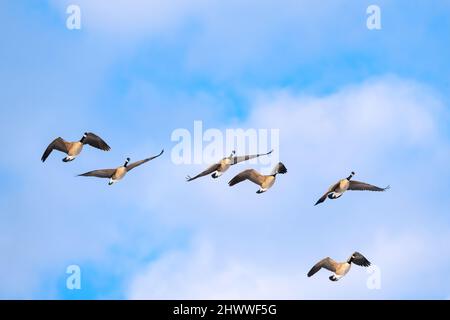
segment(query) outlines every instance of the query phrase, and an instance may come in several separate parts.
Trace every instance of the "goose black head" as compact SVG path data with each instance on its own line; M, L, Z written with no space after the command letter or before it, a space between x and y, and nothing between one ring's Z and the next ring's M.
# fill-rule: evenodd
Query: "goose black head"
M124 162L124 167L127 167L128 163L129 163L130 159L131 158L127 157L125 163Z
M350 175L346 178L349 182L355 174L355 173L353 170Z

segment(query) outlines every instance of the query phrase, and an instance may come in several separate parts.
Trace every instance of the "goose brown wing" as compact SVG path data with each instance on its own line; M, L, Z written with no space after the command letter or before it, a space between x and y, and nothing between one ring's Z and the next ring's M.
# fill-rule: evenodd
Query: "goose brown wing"
M362 266L367 267L371 265L371 264L362 254L358 252L354 252L352 256L352 260L351 261L355 264L359 266Z
M68 152L68 144L70 144L60 137L58 137L49 144L42 156L41 159L42 162L46 162L45 161L53 150L57 150L63 152L67 154Z
M330 187L327 191L315 204L315 206L325 201L328 195L329 194L335 190L339 184L339 182L335 184Z
M87 135L86 136L83 141L84 144L88 144L91 146L104 151L108 151L110 150L110 146L101 138L93 133L89 132L85 134Z
M229 186L232 186L245 180L249 180L255 183L256 184L261 185L264 181L264 176L257 172L256 170L252 169L248 169L243 171L237 175L229 181Z
M384 191L390 188L388 185L386 188L381 188L373 185L358 181L352 180L350 181L349 190L364 191L380 191L378 192Z
M115 172L117 170L115 169L99 169L101 170L96 170L87 172L79 175L80 176L85 176L90 177L90 176L94 177L103 178L111 178Z
M279 162L274 168L272 171L272 174L279 174L277 173L285 174L287 173L287 169L283 163L281 162Z
M142 165L142 164L152 160L162 155L164 151L163 149L158 155L154 156L138 161L137 161L126 166L126 170L129 171L138 166Z
M271 154L274 151L272 150L266 153L260 154L249 155L241 156L237 156L232 158L231 165L234 165L241 162L256 158L262 156Z
M336 272L336 267L337 263L332 259L328 257L323 259L314 265L308 273L307 276L310 277L314 275L316 273L322 268L324 268L332 272Z
M217 163L212 165L202 172L197 175L193 177L188 176L186 177L187 181L191 181L197 179L197 178L205 176L212 173L216 171L220 168L220 163Z

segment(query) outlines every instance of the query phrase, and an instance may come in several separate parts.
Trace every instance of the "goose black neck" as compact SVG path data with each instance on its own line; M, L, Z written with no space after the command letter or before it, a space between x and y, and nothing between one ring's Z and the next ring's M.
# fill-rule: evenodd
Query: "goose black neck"
M350 174L346 179L349 181L352 179L353 175L354 174Z

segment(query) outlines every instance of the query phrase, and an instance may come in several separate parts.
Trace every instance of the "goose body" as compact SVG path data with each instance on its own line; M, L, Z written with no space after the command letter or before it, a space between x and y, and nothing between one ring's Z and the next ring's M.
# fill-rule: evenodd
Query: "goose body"
M373 185L358 181L352 180L352 179L355 174L356 173L352 172L347 178L339 180L339 181L331 186L325 193L314 205L317 205L323 202L327 199L337 199L341 197L345 192L349 190L360 191L376 191L381 192L386 190L390 188L389 186L382 188Z
M78 176L92 177L105 178L109 178L109 186L123 179L129 171L130 171L134 168L154 159L160 156L164 151L163 149L158 155L154 156L129 164L130 158L127 158L123 165L114 169L103 169L91 171L81 174Z
M56 138L49 144L41 158L42 163L43 161L44 163L53 150L56 150L67 154L67 156L61 160L64 162L68 162L72 161L82 152L83 146L87 144L98 149L105 151L109 151L110 149L109 145L102 139L98 136L93 133L85 132L83 136L79 141L69 142L60 137Z
M345 262L337 262L329 257L325 258L321 260L313 266L306 276L311 277L316 273L323 268L328 270L334 273L328 278L332 281L337 281L346 275L350 271L352 263L361 266L367 267L371 265L371 264L363 255L358 252L354 252Z
M214 178L218 178L219 177L230 168L232 164L232 160L228 157L223 159L219 162L219 163L214 166L216 166L215 170L212 174L213 179ZM189 181L191 181L190 179Z
M114 172L109 181L109 185L111 185L116 182L124 178L127 172L128 171L126 166L124 164L124 166L116 168L115 172Z
M346 179L342 179L335 185L331 186L328 190L330 192L328 196L331 199L336 199L343 195L342 194L348 190L350 185L350 181Z
M245 161L265 155L271 154L274 151L272 150L263 154L259 154L239 156L235 156L236 151L232 151L231 155L224 158L218 162L208 167L207 169L193 177L187 176L186 179L188 181L192 181L198 178L211 174L212 178L217 178L221 176L225 172L233 165Z
M70 144L68 144L68 155L65 159L65 161L71 161L75 159L81 152L83 148L83 143L79 142L74 142Z
M273 186L276 180L276 175L280 173L283 174L287 173L287 170L283 163L279 162L275 167L270 175L263 175L253 169L248 169L243 171L237 175L228 182L230 187L243 181L248 180L260 186L260 189L255 192L259 194L265 192Z

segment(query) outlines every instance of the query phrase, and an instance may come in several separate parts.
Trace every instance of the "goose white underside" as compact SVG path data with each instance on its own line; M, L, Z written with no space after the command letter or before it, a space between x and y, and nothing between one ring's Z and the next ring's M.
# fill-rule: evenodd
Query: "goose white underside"
M119 180L117 180L110 178L108 185L112 185L118 181Z
M339 193L337 192L333 192L328 195L329 199L336 199L342 196L343 194L343 192Z
M217 178L221 176L223 173L224 172L215 171L212 175L213 178Z
M343 275L338 275L334 274L328 278L332 281L337 281L341 279L341 278L345 276Z

